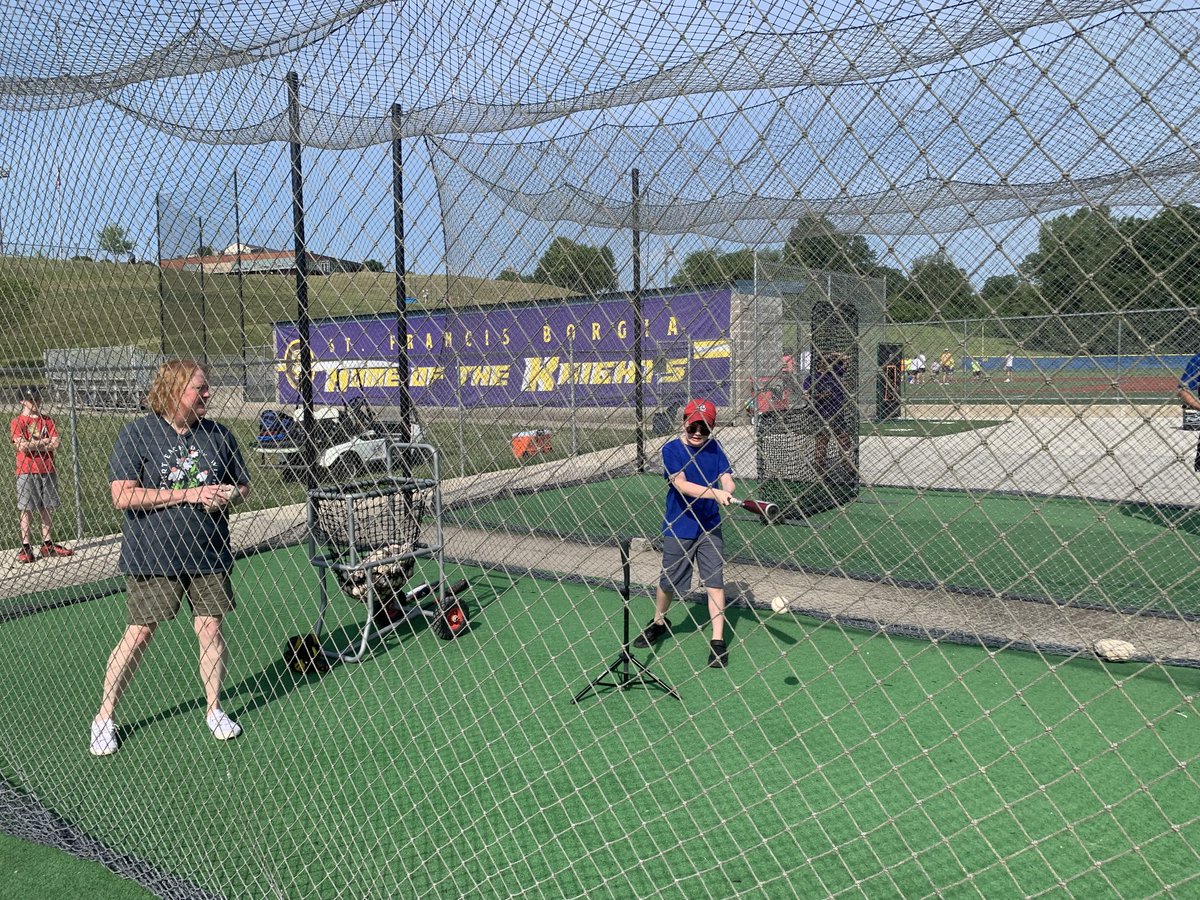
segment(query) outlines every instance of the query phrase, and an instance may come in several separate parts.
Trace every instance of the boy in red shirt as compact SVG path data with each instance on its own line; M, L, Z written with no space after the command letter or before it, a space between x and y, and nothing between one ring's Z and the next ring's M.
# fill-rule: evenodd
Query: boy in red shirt
M22 548L18 555L19 563L32 563L36 560L31 542L33 517L35 510L40 514L42 538L40 557L71 556L73 551L51 540L51 511L60 506L54 457L60 442L53 419L40 413L38 397L29 391L22 398L22 411L11 423L11 438L16 450L16 471L17 505L19 511Z

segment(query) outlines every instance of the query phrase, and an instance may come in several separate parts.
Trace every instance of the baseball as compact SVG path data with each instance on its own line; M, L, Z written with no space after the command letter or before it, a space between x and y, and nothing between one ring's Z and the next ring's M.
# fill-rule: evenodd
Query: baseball
M1122 662L1127 661L1136 655L1137 649L1134 645L1126 641L1117 639L1102 639L1096 641L1093 646L1093 650L1098 659L1110 662Z
M771 599L771 608L777 613L783 613L788 611L789 607L789 602L785 597L777 596Z

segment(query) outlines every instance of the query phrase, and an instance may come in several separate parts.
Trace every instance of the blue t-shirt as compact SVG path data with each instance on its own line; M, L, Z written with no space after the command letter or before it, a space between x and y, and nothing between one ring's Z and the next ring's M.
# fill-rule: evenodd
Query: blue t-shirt
M1179 388L1184 389L1195 395L1200 394L1200 353L1196 353L1187 363L1179 382Z
M679 437L664 445L662 452L664 476L668 481L681 471L690 483L716 488L720 486L720 475L731 472L730 463L719 442L711 437L700 449L692 450ZM674 537L684 540L696 539L704 532L719 533L721 524L720 505L712 498L693 499L683 495L669 483L662 532L665 537Z
M224 426L203 418L188 432L180 436L164 418L152 414L129 423L121 430L109 461L109 481L136 481L139 487L178 490L211 484L249 484L249 475L232 432ZM231 571L233 563L227 514L213 514L194 504L183 504L156 510L125 510L122 547L118 565L119 571L132 575L210 574Z

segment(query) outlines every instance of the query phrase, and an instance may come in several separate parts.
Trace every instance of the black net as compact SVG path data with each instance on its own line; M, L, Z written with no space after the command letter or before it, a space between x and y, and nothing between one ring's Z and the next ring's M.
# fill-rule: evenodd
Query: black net
M28 819L69 850L85 835L179 878L179 892L241 896L714 895L1186 895L1196 880L1194 685L1186 669L1200 661L1200 485L1194 470L1200 350L1200 14L1169 0L1015 0L1001 4L752 0L460 4L422 0L188 4L36 2L8 7L0 41L0 400L16 418L27 390L40 389L59 433L49 546L36 509L19 514L15 462L9 478L9 567L0 592L0 775L0 827L19 833ZM249 734L214 747L187 609L165 623L117 713L119 757L92 761L83 743L117 639L127 631L118 561L129 516L114 504L109 464L123 427L144 418L150 380L170 356L210 362L207 414L234 435L249 470L250 494L230 512L237 608L229 618L221 701ZM631 695L571 706L568 686L651 616L663 562L664 446L680 437L691 398L710 400L741 498L776 502L790 519L769 527L741 505L722 510L726 613L714 585L694 579L661 644L632 651L672 672L683 701ZM330 648L361 634L362 654L321 678L285 666L278 648L314 628ZM145 481L204 491L188 447L159 446L143 466ZM384 626L358 603L328 603L329 568L352 598L438 602ZM389 467L386 447L412 437L438 452ZM709 640L723 628L730 670L709 671ZM629 621L623 615L623 541L630 540Z

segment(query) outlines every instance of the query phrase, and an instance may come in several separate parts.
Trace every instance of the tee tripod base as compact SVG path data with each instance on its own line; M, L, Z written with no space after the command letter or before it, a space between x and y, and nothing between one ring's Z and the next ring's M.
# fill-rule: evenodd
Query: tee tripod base
M623 690L636 685L645 685L659 688L676 699L682 700L677 691L668 684L650 672L649 668L631 654L629 634L630 626L629 604L630 590L630 539L623 539L620 543L623 576L621 593L623 602L624 638L622 649L614 661L597 677L573 697L572 703L577 703L590 692L602 686L612 687Z
M657 687L676 699L682 698L670 685L651 673L648 667L630 654L627 650L622 650L618 656L601 675L592 681L572 699L572 703L577 703L591 691L602 686L626 689L635 685L647 685ZM609 675L616 675L612 680L606 680ZM631 666L636 670L631 672Z

